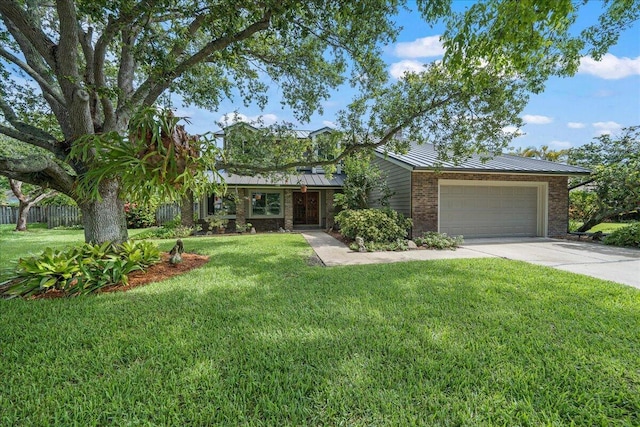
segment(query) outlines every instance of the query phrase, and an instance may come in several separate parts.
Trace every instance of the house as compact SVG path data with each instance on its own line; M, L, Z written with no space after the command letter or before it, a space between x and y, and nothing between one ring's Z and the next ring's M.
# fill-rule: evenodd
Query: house
M412 236L418 236L427 230L468 237L543 237L564 235L568 229L568 180L570 176L590 175L589 170L575 166L506 154L484 161L478 155L458 164L447 162L438 163L437 150L430 144L419 145L413 143L406 154L386 152L382 146L375 151L374 164L386 173L388 185L395 195L390 199L391 208L413 219ZM211 195L200 202L201 218L217 214L229 219L229 229L234 230L236 224L251 223L258 231L293 230L299 228L325 228L333 226L334 218L333 195L341 190L346 176L339 172L328 178L320 167L299 168L296 174L277 179L221 173L228 187L227 195ZM295 131L298 138L312 139L332 129L323 128L316 131ZM225 137L224 129L215 135L221 138Z
M516 237L531 236L546 237L565 235L568 229L568 180L570 176L589 175L590 170L563 164L511 155L501 155L484 162L478 155L458 164L443 162L438 166L437 152L432 144L421 145L413 144L407 154L386 153L383 148L376 149L374 163L387 174L389 187L396 193L390 200L392 208L413 219L412 235L417 236L427 231L436 231L454 235L462 235L466 238L483 237Z
M329 178L321 167L304 167L298 169L296 173L274 179L260 176L247 176L220 172L227 186L226 196L213 194L200 201L200 217L205 218L214 215L220 215L229 220L228 229L235 230L235 224L243 224L250 223L258 231L276 231L282 229L289 231L302 228L325 228L333 226L334 216L333 196L336 191L341 191L345 176L339 169ZM295 130L296 138L312 140L331 130L328 126L314 131ZM224 140L227 128L214 135ZM242 123L232 126L243 126L250 130L252 126ZM223 141L226 149L227 141Z

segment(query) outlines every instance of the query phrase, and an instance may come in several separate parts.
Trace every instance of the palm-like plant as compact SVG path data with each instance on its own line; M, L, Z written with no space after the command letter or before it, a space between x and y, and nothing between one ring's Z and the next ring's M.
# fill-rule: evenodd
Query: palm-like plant
M174 201L181 200L185 188L196 194L203 194L215 190L216 180L212 180L207 171L214 171L218 150L206 137L189 135L183 125L178 124L181 119L168 110L150 108L131 118L129 136L125 138L114 132L88 137L74 147L70 155L94 166L79 177L77 190L82 197L91 198L99 197L99 187L102 180L116 177L128 191L126 199L144 202L154 197Z

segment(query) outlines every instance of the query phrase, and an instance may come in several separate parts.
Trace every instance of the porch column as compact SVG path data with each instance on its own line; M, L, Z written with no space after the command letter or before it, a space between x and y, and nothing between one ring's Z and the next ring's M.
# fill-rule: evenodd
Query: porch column
M292 196L293 190L291 189L284 189L284 229L288 231L293 231L293 200Z
M241 189L237 189L238 200L236 204L236 218L235 222L239 225L244 225L246 222L246 210L247 202L245 199L246 190L243 188L239 188Z
M326 229L333 228L335 224L334 215L335 211L334 204L334 195L335 191L331 189L326 190Z

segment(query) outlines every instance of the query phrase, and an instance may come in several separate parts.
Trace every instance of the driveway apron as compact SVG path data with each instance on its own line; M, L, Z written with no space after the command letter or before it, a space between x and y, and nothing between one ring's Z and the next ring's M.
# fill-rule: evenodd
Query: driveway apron
M495 257L523 261L616 282L640 288L640 250L636 249L607 246L596 243L542 238L516 238L468 239L461 247L454 251L446 250L417 250L398 252L384 252L362 253L352 251L345 245L330 235L321 231L307 231L302 234L321 260L327 266L370 264L421 260Z

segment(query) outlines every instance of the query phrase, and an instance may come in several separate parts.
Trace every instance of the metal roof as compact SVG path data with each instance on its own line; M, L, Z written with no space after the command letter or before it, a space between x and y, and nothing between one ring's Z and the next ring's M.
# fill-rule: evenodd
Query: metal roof
M588 175L590 170L580 167L554 162L506 154L499 155L485 161L478 155L474 155L470 158L457 164L451 161L438 161L438 154L433 144L424 144L420 145L413 143L406 154L399 154L387 151L382 147L376 148L376 154L380 157L396 160L410 167L410 169L418 170L466 171L481 172L524 173L569 175Z
M312 188L321 187L342 187L344 182L345 174L334 174L329 180L325 174L309 173L292 174L284 177L273 178L258 176L246 176L231 174L224 172L220 172L227 185L234 186L276 186L292 188L299 187L302 185Z

